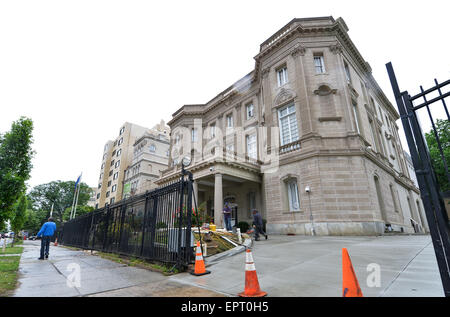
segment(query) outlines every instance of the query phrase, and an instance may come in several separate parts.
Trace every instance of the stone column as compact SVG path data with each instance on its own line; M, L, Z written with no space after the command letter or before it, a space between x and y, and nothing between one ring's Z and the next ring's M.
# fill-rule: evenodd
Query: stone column
M198 180L195 180L193 183L193 197L192 204L194 207L194 200L197 204L197 209L200 203L198 199ZM195 196L195 201L194 199Z
M214 222L218 228L223 228L223 219L222 215L223 203L223 197L222 178L222 174L216 172L215 176L214 197Z

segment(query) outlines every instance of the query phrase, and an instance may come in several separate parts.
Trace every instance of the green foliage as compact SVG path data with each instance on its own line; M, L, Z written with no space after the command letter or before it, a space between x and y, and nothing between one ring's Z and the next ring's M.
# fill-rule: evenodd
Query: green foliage
M250 227L249 223L245 222L246 221L242 221L238 223L237 227L240 228L241 232L243 233L247 232Z
M39 231L41 227L47 220L49 216L49 211L28 209L27 212L27 216L25 222L23 226L23 230L28 231L30 235L35 234Z
M439 185L442 192L449 191L450 189L450 185L445 170L444 165L433 130L429 131L431 132L425 134L425 136L430 154L434 171L436 175L437 181ZM448 166L450 163L450 122L447 120L442 120L438 119L436 122L436 128L437 132L444 154L445 159Z
M10 131L0 135L0 227L2 227L5 221L9 219L13 216L13 206L26 189L25 181L29 180L32 167L31 160L34 153L31 147L33 140L32 136L33 126L32 120L24 117L22 117L13 123Z
M156 229L164 229L168 227L168 225L164 222L158 222L156 225Z
M52 204L54 204L53 211L53 217L58 226L63 220L64 211L72 206L75 187L75 181L61 181L57 180L46 184L42 184L35 187L29 192L29 197L32 202L33 208L35 210L45 210L50 214ZM86 183L82 183L78 186L81 186L78 200L77 215L79 215L78 211L81 206L85 206L89 200L92 189Z
M15 234L14 236L14 240L17 240L19 236L18 234L20 230L22 230L27 217L27 208L28 204L27 199L25 195L22 195L19 200L14 209L14 213L11 219L11 226L12 230Z
M93 211L95 210L95 208L90 206L85 205L83 206L77 206L76 213L75 217L78 217ZM63 217L63 221L68 221L70 217L70 212L71 214L72 207L68 207L64 210Z

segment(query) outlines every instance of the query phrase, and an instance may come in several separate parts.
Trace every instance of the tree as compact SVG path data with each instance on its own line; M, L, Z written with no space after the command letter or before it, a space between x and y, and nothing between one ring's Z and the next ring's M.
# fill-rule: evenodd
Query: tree
M95 210L95 208L90 206L84 205L82 206L77 206L76 213L76 217L86 214ZM67 221L70 219L71 207L67 207L69 208L66 208L63 214L63 221Z
M439 149L437 141L433 130L429 131L431 132L425 134L425 136L430 154L433 168L441 191L445 192L450 190L450 186L447 175L445 170L443 161ZM436 122L436 128L437 132L442 148L447 165L450 169L450 121L446 120L442 120L438 119Z
M32 167L31 160L34 154L34 152L31 147L33 140L32 136L33 126L32 120L22 116L20 119L12 123L11 131L4 134L0 134L0 223L4 224L4 222L13 216L13 206L18 200L21 195L25 192L26 188L25 182L30 178L30 174Z
M27 199L25 195L23 194L20 198L14 209L14 214L12 218L11 219L11 226L12 230L14 233L14 240L17 240L19 231L22 230L27 217Z
M33 188L29 193L29 198L31 199L34 210L45 210L47 213L47 219L50 214L50 211L53 203L53 217L58 225L63 222L63 214L66 209L72 206L75 189L75 181L57 181L53 181L49 183L39 185ZM80 191L78 199L78 206L82 206L86 205L90 197L92 190L86 183L80 183Z

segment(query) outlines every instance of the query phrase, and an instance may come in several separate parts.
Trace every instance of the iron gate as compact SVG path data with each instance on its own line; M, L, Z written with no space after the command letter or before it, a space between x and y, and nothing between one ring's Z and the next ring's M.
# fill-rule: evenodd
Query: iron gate
M184 175L179 181L135 197L121 201L78 217L68 222L64 223L63 228L58 240L64 245L90 250L94 250L119 254L174 264L181 269L186 267L193 259L193 236L191 230L192 191L192 178L185 179Z
M401 92L398 85L393 68L391 63L386 64L389 77L401 118L417 178L435 252L444 290L445 296L450 297L450 238L449 219L445 207L443 194L440 189L435 173L432 166L432 161L422 129L418 119L417 112L420 109L426 108L428 116L431 122L434 136L435 136L447 179L450 184L450 176L447 163L444 154L444 150L450 145L442 143L439 137L434 118L430 109L430 105L442 102L448 122L450 118L445 99L450 96L450 92L442 93L443 88L450 84L450 80L439 84L435 78L435 86L429 89L425 90L420 86L421 93L411 96L407 91ZM429 97L433 94L438 94L434 97ZM420 104L414 105L417 103L422 100Z

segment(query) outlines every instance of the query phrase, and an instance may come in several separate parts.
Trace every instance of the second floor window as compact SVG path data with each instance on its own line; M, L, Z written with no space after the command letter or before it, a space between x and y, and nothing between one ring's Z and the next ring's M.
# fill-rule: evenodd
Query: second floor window
M233 117L232 115L228 115L226 118L227 126L226 124L227 128L232 128L233 126Z
M246 106L246 113L247 117L246 115L247 120L248 120L254 117L254 105L251 103Z
M191 142L197 142L197 129L193 128L191 130Z
M287 83L288 82L287 67L285 66L282 68L277 70L277 77L278 85L279 87Z
M354 101L353 104L353 113L355 122L356 130L359 134L360 132L360 128L358 116L358 110L357 105Z
M285 145L298 140L299 138L297 122L295 110L295 105L293 104L278 110L279 120L280 137L281 145Z
M344 63L344 67L346 79L348 83L351 83L351 79L350 70L348 65L345 61Z
M257 149L256 134L251 134L253 135L248 135L246 136L247 150L247 154L249 158L253 159L257 159Z
M316 72L316 74L326 73L325 72L324 60L323 55L319 54L314 56L314 64Z

